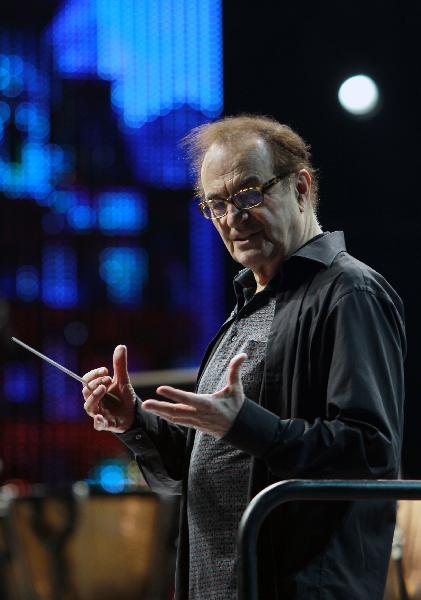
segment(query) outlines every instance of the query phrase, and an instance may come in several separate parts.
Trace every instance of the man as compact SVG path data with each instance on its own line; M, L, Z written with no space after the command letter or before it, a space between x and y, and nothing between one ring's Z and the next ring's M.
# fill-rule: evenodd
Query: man
M402 302L382 276L347 254L341 232L323 233L317 221L317 180L305 142L288 127L265 117L242 116L224 119L193 131L186 141L197 165L201 210L218 231L231 256L244 267L234 280L237 306L209 346L200 369L196 392L190 393L162 385L157 391L163 400L137 400L128 378L126 348L118 345L114 354L114 378L103 368L86 373L85 408L97 428L121 434L122 441L135 453L139 466L152 489L164 493L179 493L183 495L176 583L176 598L229 600L236 597L236 534L240 517L250 499L269 484L288 478L393 478L398 474L402 429L404 331ZM296 503L283 506L267 519L259 539L259 599L382 600L394 523L394 505L387 502ZM118 408L108 408L102 399L107 389L122 399Z

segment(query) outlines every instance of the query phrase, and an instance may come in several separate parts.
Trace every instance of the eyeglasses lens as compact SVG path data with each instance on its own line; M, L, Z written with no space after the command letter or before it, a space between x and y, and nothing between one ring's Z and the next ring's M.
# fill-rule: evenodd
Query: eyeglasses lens
M248 191L241 192L233 196L232 200L237 209L242 210L247 210L261 204L263 197L262 193L258 190L246 190ZM224 200L211 200L201 205L202 211L205 217L209 219L220 218L224 216L227 212L227 202Z
M262 193L258 190L246 190L248 191L241 192L234 196L233 200L235 205L240 209L248 209L260 204L262 201Z

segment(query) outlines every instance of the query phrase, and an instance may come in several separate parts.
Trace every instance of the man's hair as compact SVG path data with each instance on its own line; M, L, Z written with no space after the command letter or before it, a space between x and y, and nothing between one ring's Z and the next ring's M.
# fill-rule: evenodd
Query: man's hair
M310 146L306 144L304 140L287 125L281 123L270 117L257 115L245 114L243 115L226 117L219 120L196 127L182 140L182 144L186 150L192 166L195 179L196 192L200 195L202 191L201 182L201 168L206 151L215 143L220 144L229 144L254 135L267 143L271 151L273 161L274 175L280 175L298 171L303 168L307 169L312 178L312 185L311 198L315 210L317 208L318 200L318 179L316 170L311 163Z

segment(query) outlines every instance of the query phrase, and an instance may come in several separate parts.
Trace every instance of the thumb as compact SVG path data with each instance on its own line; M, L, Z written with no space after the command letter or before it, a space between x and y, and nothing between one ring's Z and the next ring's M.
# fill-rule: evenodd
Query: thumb
M100 414L96 414L94 418L94 428L98 431L106 430L108 427L108 421Z
M118 383L125 384L130 383L127 365L127 347L123 345L118 345L115 349L113 355L113 361L114 377Z
M248 357L244 352L233 357L230 362L228 368L227 381L227 385L232 386L237 386L242 388L241 377L241 366Z

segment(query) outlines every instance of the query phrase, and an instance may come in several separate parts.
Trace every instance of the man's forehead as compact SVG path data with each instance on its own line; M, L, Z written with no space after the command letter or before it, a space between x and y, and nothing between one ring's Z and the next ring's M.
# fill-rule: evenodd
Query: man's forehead
M242 139L234 142L224 143L216 143L212 144L206 153L203 160L201 174L202 184L205 188L213 183L222 182L222 180L247 179L254 179L259 180L271 175L272 171L272 158L270 150L265 141L260 138Z

